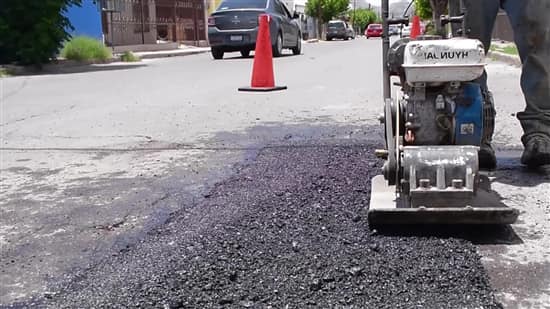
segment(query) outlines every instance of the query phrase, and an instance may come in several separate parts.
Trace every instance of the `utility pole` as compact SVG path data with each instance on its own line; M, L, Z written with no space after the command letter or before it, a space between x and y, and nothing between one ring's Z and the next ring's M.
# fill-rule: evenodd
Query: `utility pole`
M391 98L391 88L390 81L389 68L387 65L383 65L383 91L384 99ZM389 32L389 26L388 22L389 14L389 0L381 0L381 11L383 27L383 33L386 34ZM386 60L388 54L390 42L389 36L383 34L382 39L382 55L383 55L382 59Z
M355 33L357 33L356 22L356 0L354 0L353 3L353 8L352 27Z

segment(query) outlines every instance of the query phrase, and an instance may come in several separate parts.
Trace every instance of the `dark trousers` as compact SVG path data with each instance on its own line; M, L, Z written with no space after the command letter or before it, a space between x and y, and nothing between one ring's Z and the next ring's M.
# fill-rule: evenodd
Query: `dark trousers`
M526 107L524 111L516 114L524 130L523 142L532 135L547 135L550 139L550 0L463 0L467 11L466 20L466 28L470 30L469 37L478 39L483 42L487 52L490 48L492 31L497 14L500 8L505 10L511 23L514 33L514 39L517 46L522 63L521 85L526 101ZM483 76L480 81L482 88L487 89L487 75Z

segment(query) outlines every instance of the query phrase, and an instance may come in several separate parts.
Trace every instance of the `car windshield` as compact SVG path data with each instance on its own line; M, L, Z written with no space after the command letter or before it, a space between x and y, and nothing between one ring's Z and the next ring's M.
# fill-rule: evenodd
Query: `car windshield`
M267 7L267 0L224 0L219 6L217 10L219 11L235 9L251 8L254 9L263 9Z

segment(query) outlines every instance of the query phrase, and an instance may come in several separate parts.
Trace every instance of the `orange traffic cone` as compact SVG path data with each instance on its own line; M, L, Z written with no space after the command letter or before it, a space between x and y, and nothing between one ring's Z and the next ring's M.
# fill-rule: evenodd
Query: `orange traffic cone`
M421 34L420 25L420 20L419 16L415 16L417 15L413 16L413 23L411 28L410 37L411 39L415 39Z
M259 15L259 29L257 37L255 51L251 85L250 87L242 87L237 89L240 91L252 91L263 92L288 89L286 86L275 86L273 64L272 47L271 43L269 26L270 16L266 14Z

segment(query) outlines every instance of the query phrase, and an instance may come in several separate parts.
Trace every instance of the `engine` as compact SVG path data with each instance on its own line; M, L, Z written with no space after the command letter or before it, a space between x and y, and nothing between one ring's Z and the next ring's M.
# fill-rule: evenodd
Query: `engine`
M375 151L377 156L384 159L383 174L373 177L371 183L371 195L368 211L369 226L382 227L386 225L433 224L510 224L516 221L520 211L504 205L498 195L491 191L489 178L479 170L479 147L493 134L495 112L491 93L486 89L480 89L479 80L484 75L485 49L480 41L466 38L471 31L467 27L468 11L460 0L449 0L449 16L441 16L439 21L442 27L452 25L452 30L446 39L436 36L418 36L414 39L399 39L390 46L389 26L407 24L411 22L406 16L389 19L389 0L381 0L381 9L384 32L382 39L383 60L382 81L384 111L379 118L385 129L385 147ZM420 29L420 19L414 16L411 27L416 30Z
M403 40L396 42L390 51L389 63L390 71L393 75L399 76L404 96L399 104L405 145L470 145L479 146L483 135L483 111L485 98L478 84L472 82L482 75L484 67L484 51L482 43L476 40L458 38L447 40Z
M486 130L491 130L492 123L488 117L484 117L486 101L491 99L489 94L483 93L478 83L473 82L483 74L485 57L481 41L463 38L445 39L431 38L419 38L413 41L406 39L397 41L390 49L388 55L388 64L390 75L399 77L403 94L400 100L392 104L393 133L399 129L398 137L402 137L395 148L398 153L403 152L398 158L396 178L392 176L393 170L385 170L386 179L400 184L402 192L409 196L411 201L424 204L445 192L455 195L458 199L475 195L478 172L477 151Z

